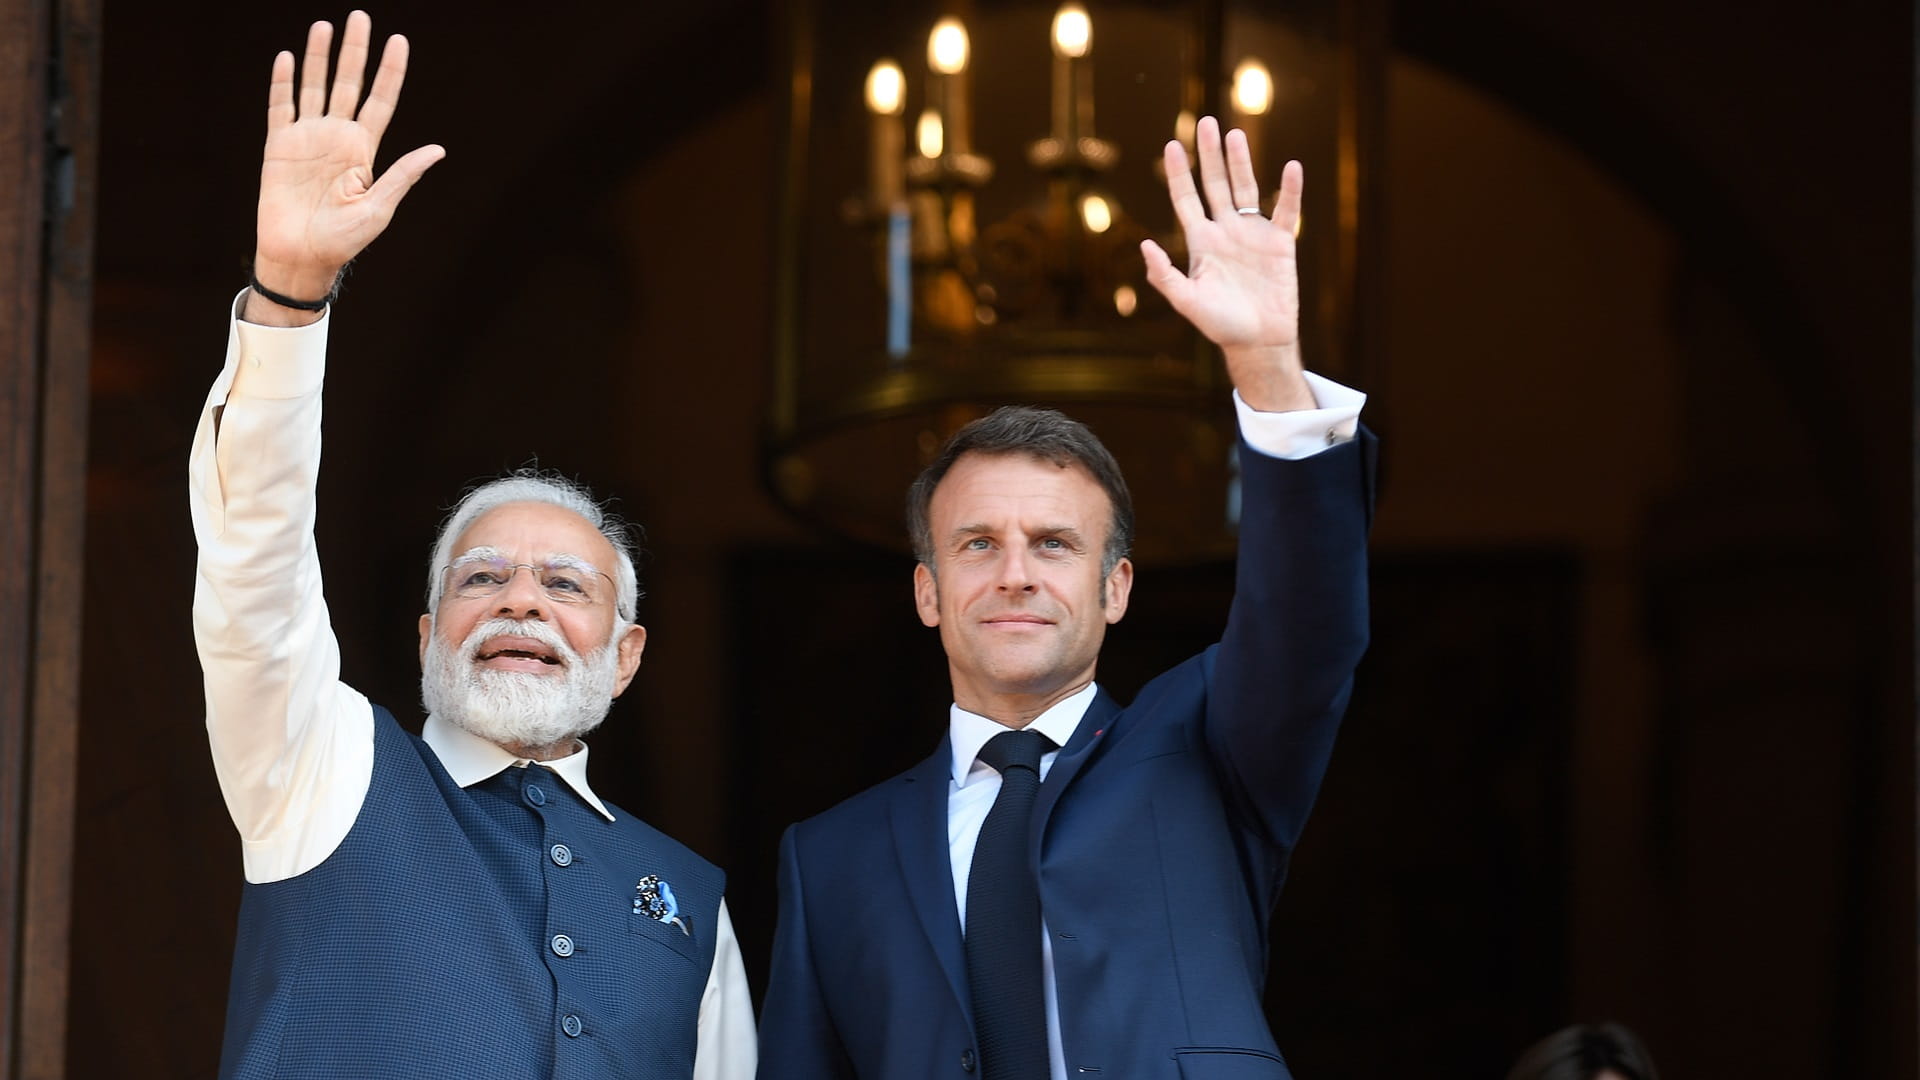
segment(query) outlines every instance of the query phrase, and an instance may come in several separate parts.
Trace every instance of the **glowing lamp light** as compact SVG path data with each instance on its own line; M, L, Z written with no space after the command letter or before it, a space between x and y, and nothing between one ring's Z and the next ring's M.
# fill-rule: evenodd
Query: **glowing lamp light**
M943 75L956 75L967 67L969 55L969 40L966 30L957 18L949 17L940 20L931 31L928 43L928 61L931 69Z
M904 76L899 66L890 60L883 60L876 63L870 71L865 84L865 100L870 111L878 115L900 115L904 107Z
M1111 227L1113 220L1112 206L1100 195L1087 195L1081 202L1081 215L1086 228L1092 233L1103 233Z
M1250 59L1241 62L1235 70L1232 85L1232 98L1235 108L1244 115L1253 116L1264 115L1271 107L1273 99L1273 81L1266 67L1260 61Z
M1054 52L1060 57L1077 58L1085 56L1090 49L1091 35L1091 22L1086 10L1077 3L1066 3L1059 8L1052 22L1052 40Z
M939 158L944 150L944 133L941 119L936 111L929 109L921 113L916 130L916 140L921 156L929 158Z

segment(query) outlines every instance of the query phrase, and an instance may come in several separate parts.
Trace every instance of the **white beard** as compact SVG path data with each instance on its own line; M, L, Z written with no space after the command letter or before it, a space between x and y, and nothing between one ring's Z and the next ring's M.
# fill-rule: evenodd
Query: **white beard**
M457 650L449 648L438 630L430 631L421 684L425 709L498 746L562 747L593 730L604 720L614 696L619 655L611 642L582 659L555 628L540 621L496 618L476 626ZM474 663L481 644L503 634L531 638L548 646L565 663L562 673L547 675L485 668Z

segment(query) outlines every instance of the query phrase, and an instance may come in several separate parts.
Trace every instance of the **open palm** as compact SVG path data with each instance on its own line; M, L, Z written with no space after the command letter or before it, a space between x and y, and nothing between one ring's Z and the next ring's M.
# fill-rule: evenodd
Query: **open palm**
M1196 139L1205 204L1195 186L1185 151L1177 141L1169 143L1164 154L1170 198L1186 239L1190 265L1183 274L1154 240L1142 242L1149 280L1181 315L1224 351L1231 377L1245 396L1255 385L1284 386L1287 398L1307 391L1299 373L1299 291L1295 231L1300 216L1303 170L1298 161L1286 164L1271 218L1260 212L1261 199L1244 133L1233 131L1222 138L1217 121L1207 116L1197 124Z
M275 58L269 92L268 125L258 205L255 276L274 290L301 297L326 294L340 270L386 228L401 198L425 170L445 155L440 147L430 145L411 151L376 178L373 162L399 97L408 59L408 42L397 34L388 40L366 102L360 100L371 35L370 18L356 11L348 19L330 93L326 77L333 27L322 21L309 30L296 104L293 55L284 51Z

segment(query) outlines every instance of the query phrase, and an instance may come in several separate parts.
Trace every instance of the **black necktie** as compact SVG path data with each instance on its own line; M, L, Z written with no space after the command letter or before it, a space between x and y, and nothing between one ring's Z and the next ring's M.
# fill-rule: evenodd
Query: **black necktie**
M980 831L968 879L964 946L983 1080L1042 1080L1050 1074L1042 979L1041 910L1028 844L1031 813L1040 782L1039 761L1055 744L1039 732L1016 730L996 734L981 751L978 759L1000 772L1003 784Z

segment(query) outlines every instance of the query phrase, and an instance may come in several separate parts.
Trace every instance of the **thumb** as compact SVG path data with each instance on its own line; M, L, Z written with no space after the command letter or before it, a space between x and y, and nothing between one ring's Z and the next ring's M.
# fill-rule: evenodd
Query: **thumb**
M1141 252L1146 265L1146 279L1162 294L1177 311L1184 313L1192 285L1186 275L1173 265L1170 258L1157 242L1147 238L1141 242Z
M445 156L446 150L437 144L430 144L415 149L393 162L368 191L368 201L376 207L382 218L389 218L400 202L425 172Z

